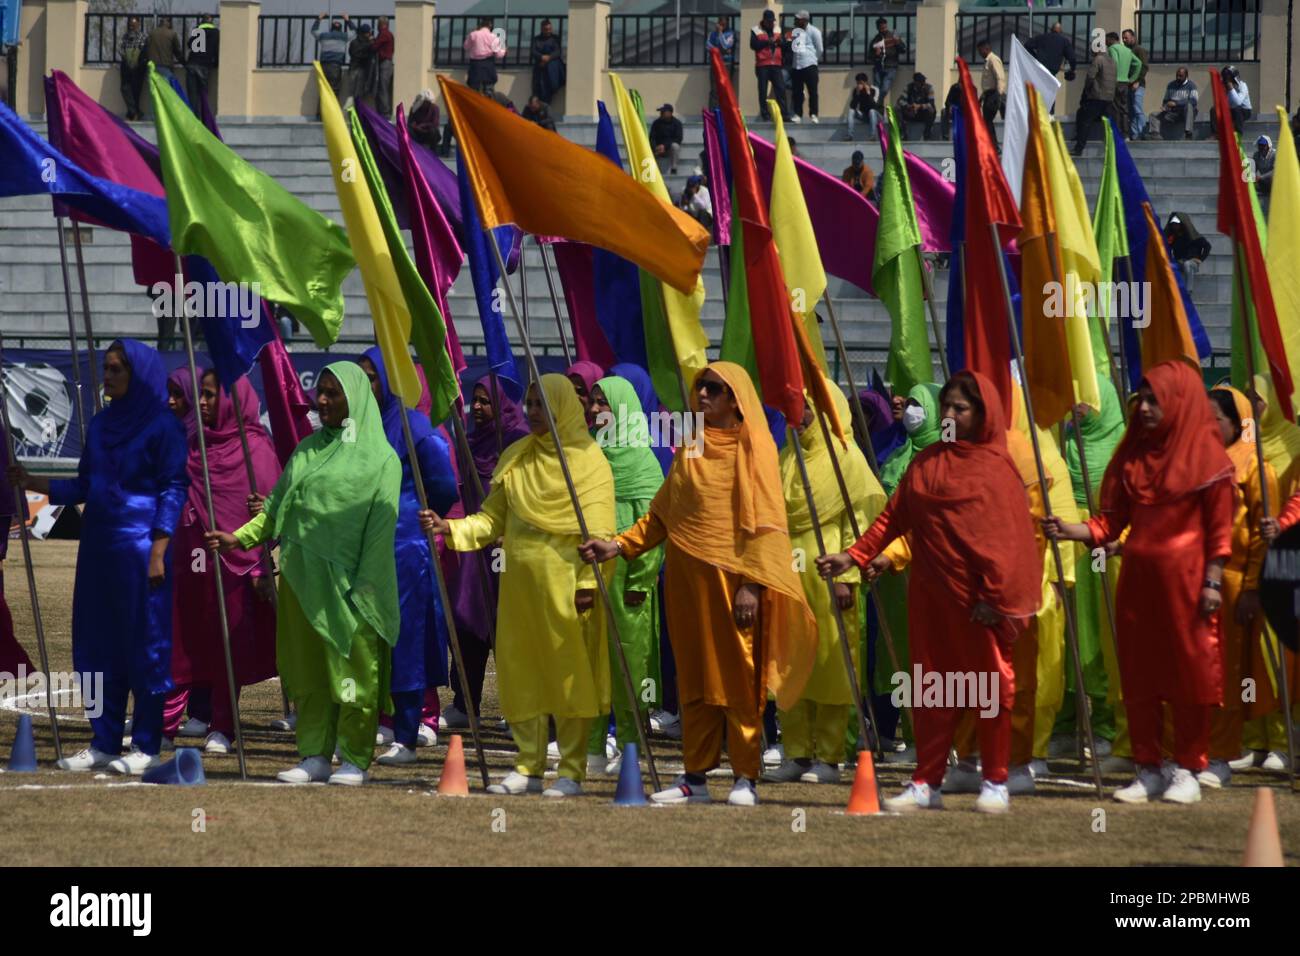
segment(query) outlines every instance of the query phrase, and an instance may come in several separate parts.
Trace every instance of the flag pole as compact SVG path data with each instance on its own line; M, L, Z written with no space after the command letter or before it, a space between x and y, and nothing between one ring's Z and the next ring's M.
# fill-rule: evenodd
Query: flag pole
M1015 318L1000 237L995 222L990 222L990 239L996 252L999 277L1004 298L1011 342L1025 403L1030 435L1046 517L1052 516L1047 477L1039 442L1019 331ZM1084 688L1077 633L1077 624L1072 607L1068 601L1063 601L1067 627L1067 637L1074 661L1076 688ZM1085 735L1089 745L1095 786L1099 797L1105 796L1088 707L1084 706L1080 711ZM1064 564L1058 540L1050 539L1050 543L1059 582L1065 582Z
M567 366L572 366L573 358L568 339L552 273L552 267L547 252L547 247L538 237L534 237L542 260L545 278L556 319L556 323L565 357ZM521 252L521 270L523 257Z
M853 661L843 613L836 596L834 578L825 578L829 602L835 617L838 636L848 679L855 702L861 750L874 750L877 759L883 759L883 754L878 725L874 718L874 710L869 699L862 696L856 668ZM800 474L819 557L825 557L827 552L799 435L794 425L790 423L788 427L788 443L793 447ZM867 708L872 708L871 730L875 731L876 745L872 746L867 717L864 711L864 702ZM878 802L882 798L878 776L873 774ZM846 500L846 508L851 514L853 505Z
M1131 389L1130 366L1123 326L1117 319L1117 329L1119 336L1120 365L1122 380L1119 390L1121 401L1125 405L1124 412L1124 418L1127 423L1127 402ZM1130 291L1134 289L1131 255L1120 257ZM1134 326L1135 331L1140 343L1141 335L1141 330Z
M490 384L493 390L492 402L496 442L498 455L504 451L504 443L503 424L501 418L501 400L504 394L496 370L490 368L489 372Z
M448 589L438 553L435 533L426 530L425 534L430 550L430 554L454 659L462 688L468 698L468 679ZM415 491L421 510L428 510L429 506L407 410L403 400L399 397L400 417ZM484 788L490 786L490 778L481 736L479 718L472 703L468 701L467 714Z
M721 294L724 310L724 316L729 304L729 267L727 263L727 257L723 252L724 247L715 243L715 247L719 263ZM730 247L729 244L726 248L729 254Z
M939 358L941 369L945 382L951 377L941 336L934 297L933 285L928 267L924 257L922 248L920 244L913 246L921 275L925 300Z
M13 487L15 516L20 526L20 535L39 655L42 670L46 677L46 703L51 723L56 759L63 760L61 740L57 717L53 701L53 682L50 678L49 660L31 553L30 530L24 518L26 511L26 491L16 482ZM7 383L3 379L3 332L0 330L0 410L2 414L9 464L17 465L16 449L9 414L7 395Z
M864 410L861 403L848 354L830 294L828 289L823 294L836 342L836 348L840 356L848 383L850 405L855 419L866 446L865 450L869 466L878 478L880 470Z
M1296 759L1294 722L1292 717L1288 676L1285 671L1285 653L1279 641L1275 644L1276 635L1270 636L1272 629L1265 626L1262 639L1277 680L1285 722L1288 752L1288 777L1291 789L1295 789L1296 774L1295 765ZM1255 343L1247 311L1247 305L1251 300L1246 297L1242 273L1241 250L1239 244L1234 253L1234 282L1240 307L1239 311L1245 334L1247 368L1251 383L1251 391L1257 393L1254 386L1256 371L1254 351ZM1255 445L1263 518L1271 517L1271 503L1269 499L1263 443L1256 424L1256 436ZM1252 401L1252 416L1254 413L1254 402Z
M101 410L102 404L97 376L93 328L86 281L83 251L79 224L76 220L69 217L73 230L74 250L80 288L84 329L86 337L90 383L95 411Z
M222 635L228 689L236 737L237 752L241 779L247 781L247 769L242 730L238 707L238 696L235 678L220 556L212 557L220 627ZM192 381L192 401L196 416L200 416L200 383L197 372L189 312L188 307L181 307L180 318L183 330L189 369ZM205 500L212 530L216 530L216 514L214 510L204 428L200 419L196 432L204 483ZM184 282L180 255L174 255L178 300L181 295L180 285Z
M81 446L84 454L87 427L83 397L83 389L78 344L79 338L76 328L71 292L71 284L64 231L64 217L56 217L56 225L68 328L69 343L71 352L74 389L76 395L77 417L80 433Z
M585 542L590 536L585 518L550 404L541 383L541 374L534 351L511 287L506 283L507 294L517 328L520 333L532 379L536 385L538 396L550 434L555 445L558 459L582 538ZM611 642L617 651L627 699L634 708L637 699L606 581L595 558L589 562L594 571L599 594L605 608ZM636 724L640 747L646 758L655 791L662 789L644 722L640 717L640 709L636 708L638 716ZM490 242L499 269L504 276L505 268L499 248L494 242Z

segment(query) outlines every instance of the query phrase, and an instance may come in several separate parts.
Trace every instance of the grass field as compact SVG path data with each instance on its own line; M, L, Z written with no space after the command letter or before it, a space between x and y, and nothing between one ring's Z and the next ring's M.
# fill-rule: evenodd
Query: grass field
M1072 761L1052 764L1065 782L1040 784L1040 795L1014 799L1011 815L996 819L973 813L973 796L950 797L943 812L866 818L844 816L850 786L760 785L761 806L746 811L723 805L633 809L612 806L614 780L589 781L585 797L553 803L536 796L509 798L476 793L465 800L435 795L446 747L421 749L419 763L403 768L372 767L372 783L357 789L320 785L293 787L274 783L274 773L297 762L292 736L268 729L281 710L278 682L249 688L241 703L251 781L240 782L235 756L204 759L209 784L201 788L150 787L112 775L71 774L52 770L53 746L48 720L36 720L39 774L0 774L0 828L7 865L315 865L361 864L434 865L885 865L1234 865L1239 863L1257 786L1275 786L1283 847L1288 865L1300 864L1300 796L1286 796L1284 781L1260 771L1239 775L1230 789L1206 792L1203 803L1187 809L1163 804L1131 808L1097 796ZM53 669L71 669L70 620L75 542L35 542L33 546ZM20 641L37 657L20 549L14 545L7 570L7 591ZM511 769L509 737L489 730L485 742L494 779ZM63 747L72 753L89 742L89 725L75 713L64 712ZM680 771L680 746L658 738L653 741L665 779ZM12 710L0 710L0 738L6 759L17 721ZM909 770L888 765L880 770L886 793L896 792ZM484 712L495 723L494 677L489 670ZM731 787L729 774L710 782L719 802ZM471 788L480 789L469 740ZM1104 809L1104 832L1095 832L1096 809Z

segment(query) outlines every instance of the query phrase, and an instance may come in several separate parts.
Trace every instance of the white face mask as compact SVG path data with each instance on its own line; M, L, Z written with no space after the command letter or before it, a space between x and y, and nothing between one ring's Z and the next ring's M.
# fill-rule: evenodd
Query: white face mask
M916 405L909 405L903 410L902 422L906 432L910 435L915 433L924 423L926 419L926 411L922 406Z

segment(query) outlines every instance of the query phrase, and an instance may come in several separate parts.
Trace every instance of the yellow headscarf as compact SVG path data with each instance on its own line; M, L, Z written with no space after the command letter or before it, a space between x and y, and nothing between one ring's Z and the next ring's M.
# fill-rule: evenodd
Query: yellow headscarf
M531 434L513 444L503 452L492 477L493 486L502 483L510 509L530 525L546 533L578 535L580 531L550 430L541 435ZM612 537L616 530L614 480L608 461L588 431L583 405L577 397L571 382L563 375L549 374L541 377L541 386L550 405L590 535L603 538Z

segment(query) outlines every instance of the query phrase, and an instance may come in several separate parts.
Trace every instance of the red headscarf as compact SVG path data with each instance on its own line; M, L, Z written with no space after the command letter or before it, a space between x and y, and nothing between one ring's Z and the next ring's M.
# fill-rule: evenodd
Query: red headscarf
M993 383L980 372L958 372L950 382L965 379L968 387L977 392L984 407L984 420L979 434L966 441L937 441L916 456L900 483L898 493L912 499L912 549L929 551L927 566L937 571L942 586L965 607L980 599L1007 617L1025 617L1035 614L1041 603L1042 566L1024 481L1007 445L1007 425L1003 400Z
M1150 386L1163 412L1160 423L1148 432L1134 416L1106 471L1101 492L1102 510L1113 510L1117 497L1125 492L1130 500L1143 504L1163 503L1200 490L1216 481L1235 476L1235 469L1225 450L1221 435L1210 408L1201 376L1182 360L1170 360L1147 369L1143 382Z

